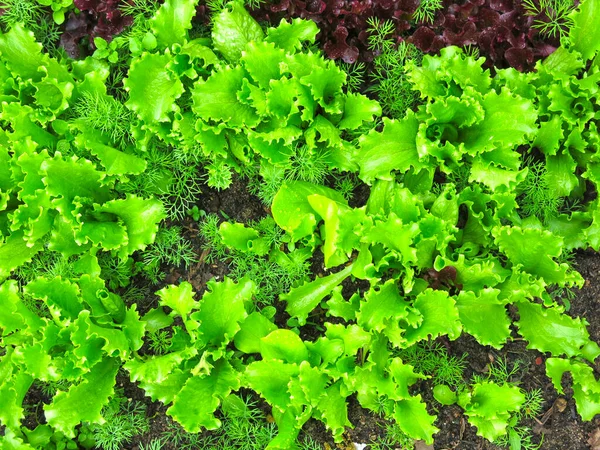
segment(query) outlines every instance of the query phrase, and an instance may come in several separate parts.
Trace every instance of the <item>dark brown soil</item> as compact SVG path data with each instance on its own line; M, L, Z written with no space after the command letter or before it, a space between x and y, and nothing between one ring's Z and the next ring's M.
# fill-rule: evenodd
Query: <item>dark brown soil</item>
M544 396L542 415L526 423L533 431L533 442L541 443L541 450L584 450L593 448L587 443L590 436L600 425L600 417L591 422L582 422L577 413L569 389L560 397L545 374L544 355L536 351L526 349L526 343L518 338L509 343L500 352L477 344L470 336L463 336L455 341L439 340L446 347L451 355L459 356L468 352L468 365L465 375L467 379L473 374L485 374L490 363L501 358L511 365L520 360L522 369L511 381L517 383L525 390L541 389ZM440 405L433 401L430 382L422 382L418 387L423 398L438 418L435 424L441 431L435 435L435 444L431 446L420 445L421 449L451 450L499 449L476 434L476 429L469 425L460 407L453 405L434 409L434 405ZM385 421L359 405L354 396L348 398L349 418L354 427L347 430L344 443L336 445L322 423L312 420L305 425L302 436L309 436L314 440L321 443L325 449L354 449L352 442L369 444L385 432ZM592 339L600 343L600 257L597 253L585 251L577 254L576 259L578 269L586 280L585 286L577 293L570 310L570 315L585 317L590 324L588 328ZM232 220L243 222L259 219L269 213L258 200L247 193L244 183L236 181L228 192L217 192L207 188L198 203L198 207L210 213L218 213ZM225 263L206 264L197 230L197 224L188 218L182 224L187 238L195 245L201 260L188 270L164 267L167 274L165 284L185 280L191 282L200 295L205 290L206 282L212 278L220 279L227 274L228 269ZM144 396L144 392L129 380L125 373L119 373L118 386L123 388L127 397L146 404L151 427L149 432L123 449L138 450L141 443L146 444L162 435L169 427L170 419L165 414L167 407ZM26 405L39 405L50 400L39 390L32 388L25 399ZM43 421L42 407L32 407L24 424L32 428ZM322 261L316 256L311 267L316 274L322 271ZM139 309L143 311L156 306L155 298ZM360 204L368 194L368 190L359 192L363 199L356 201ZM561 399L566 400L566 408L558 410ZM177 450L175 446L165 444L164 449ZM352 290L363 290L361 286L352 286ZM309 340L309 330L303 330ZM269 406L261 405L267 413ZM286 320L283 314L279 320Z

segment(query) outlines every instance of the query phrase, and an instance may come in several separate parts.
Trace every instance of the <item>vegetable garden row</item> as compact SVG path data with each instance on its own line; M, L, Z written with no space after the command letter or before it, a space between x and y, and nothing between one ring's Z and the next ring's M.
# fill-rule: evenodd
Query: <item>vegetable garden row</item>
M557 394L572 396L580 419L590 422L600 411L600 384L596 368L600 347L589 335L587 319L568 315L575 290L585 283L572 261L576 250L600 250L598 125L600 113L600 0L467 1L460 4L431 0L234 2L185 0L141 1L0 0L0 445L1 449L131 448L312 450L331 447L306 433L306 424L320 422L339 449L351 445L349 408L353 402L386 422L372 449L433 445L444 421L436 421L436 410L456 404L479 436L504 448L545 448L524 423L540 416L547 398L512 381L518 365L494 360L486 370L467 376L466 355L451 355L445 345L465 336L493 352L521 339L538 355ZM262 209L252 218L236 218L209 209L207 192L225 198L236 185ZM166 431L141 440L158 415L169 423ZM148 402L134 401L123 392L123 380L142 390ZM204 268L225 273L200 281L182 275ZM157 405L156 414L149 418L148 405Z

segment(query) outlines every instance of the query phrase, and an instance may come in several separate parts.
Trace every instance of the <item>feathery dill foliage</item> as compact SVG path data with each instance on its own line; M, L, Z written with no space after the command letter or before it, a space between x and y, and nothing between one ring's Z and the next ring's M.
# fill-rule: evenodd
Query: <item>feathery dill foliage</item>
M318 442L314 440L309 436L306 436L306 437L299 442L298 441L299 450L323 450L324 447Z
M168 331L160 330L156 330L158 331L151 332L148 337L150 350L156 354L165 354L168 350L171 345L171 337Z
M312 149L307 145L298 143L294 146L287 162L283 166L285 169L285 178L288 180L298 180L310 182L316 184L322 184L325 177L329 172L327 160L328 158L328 151L316 148Z
M291 149L287 159L281 163L273 164L265 160L261 161L259 169L254 168L247 173L248 179L248 188L250 193L258 197L265 205L270 206L276 194L285 180L297 180L310 182L316 184L322 184L327 176L332 173L329 167L329 153L326 149L312 148L303 142L297 142Z
M248 188L250 193L258 197L264 205L270 206L272 203L274 198L285 179L285 168L272 164L267 161L262 161L259 170L254 173L249 175Z
M171 422L161 438L166 444L170 444L180 450L214 450L218 449L237 450L263 450L275 436L277 431L274 423L268 423L262 411L258 409L257 402L248 397L241 397L232 395L223 401L223 414L222 427L212 432L196 433L187 433L177 423Z
M44 13L42 6L35 0L0 0L0 10L2 13L0 16L0 23L3 29L7 29L19 23L30 29L35 30L42 20Z
M74 257L68 258L57 252L46 249L45 251L36 254L30 262L24 264L15 270L15 275L20 282L24 285L30 283L38 277L45 277L50 279L60 277L64 279L74 278L75 274L73 268Z
M283 242L284 235L271 216L264 218L257 222L250 222L248 226L258 231L260 238L265 240L273 252L277 250L277 257L271 257L271 255L261 256L228 248L223 242L219 230L219 217L215 214L208 214L199 224L199 234L203 241L202 248L207 252L206 261L212 263L219 261L228 264L230 272L229 276L236 281L242 278L247 277L254 281L259 288L255 296L256 302L262 306L272 304L278 295L289 290L305 279L309 272L309 253L299 250L288 253L278 251Z
M334 186L337 191L342 194L343 197L347 200L351 200L353 196L353 192L357 185L357 181L355 176L351 174L343 175L336 177Z
M395 30L393 22L388 20L383 22L373 16L367 22L369 26L368 30L369 34L369 49L377 54L373 61L373 69L370 76L373 83L366 92L374 93L380 103L385 114L394 118L403 118L406 111L415 107L418 101L419 95L407 78L406 65L410 60L419 65L423 55L414 45L404 42L396 45L393 39L387 38Z
M201 248L207 252L205 259L207 263L212 263L224 260L227 256L227 247L223 244L219 230L220 218L215 214L207 214L199 223L199 235L203 241Z
M459 357L450 356L446 348L435 342L430 343L418 343L406 349L399 351L398 355L404 362L413 366L416 372L431 376L434 384L445 384L454 388L464 385L464 381L463 374L467 364L466 360L467 354L465 353Z
M575 6L572 0L522 0L522 4L525 10L525 14L535 18L532 28L537 29L543 35L549 37L564 37L575 24L571 14L574 10Z
M164 276L160 269L160 265L164 264L177 267L182 265L187 268L193 263L197 261L197 257L190 242L181 235L181 227L161 228L158 232L154 243L149 245L141 254L141 258L143 263L142 268L143 273L154 283L158 283Z
M140 450L162 450L164 445L162 441L159 439L155 439L146 445L142 443L140 444L139 449Z
M549 182L546 165L540 161L533 162L531 158L525 161L525 166L529 169L526 177L520 188L523 195L519 198L520 210L523 217L532 216L536 216L543 224L547 224L549 220L557 216L564 203L563 198L556 196L555 191Z
M414 439L410 438L407 434L403 432L397 423L385 424L385 434L374 441L370 443L370 448L374 450L414 450Z
M220 160L210 164L206 166L207 172L206 181L207 179L207 185L219 191L225 189L229 187L232 181L232 172L229 166Z
M149 429L149 422L146 416L146 406L142 403L134 401L128 401L118 389L116 394L102 412L105 421L102 425L94 424L91 427L97 447L106 450L120 450L126 444L131 443L134 437L147 432Z
M109 253L103 253L98 257L98 262L101 269L101 278L107 282L110 289L115 289L128 286L133 275L133 259L131 258L122 259L118 257L114 256Z
M193 206L201 192L201 178L199 174L199 164L193 163L183 159L174 157L174 150L157 141L152 141L149 146L148 151L144 154L147 164L146 170L140 175L132 177L124 183L119 185L119 190L126 193L131 193L144 197L156 196L163 202L168 218L172 220L182 220Z
M417 8L414 13L412 18L417 22L424 23L433 23L434 21L436 12L442 9L443 5L442 0L421 0Z
M338 66L347 74L346 84L349 90L355 92L359 92L361 87L365 80L366 65L362 62L350 64L349 63L341 62Z
M73 111L76 118L84 121L87 126L93 128L102 132L109 136L114 143L122 147L133 141L130 133L130 129L133 118L132 113L127 109L123 103L108 95L101 95L97 93L84 92L80 99L73 107Z

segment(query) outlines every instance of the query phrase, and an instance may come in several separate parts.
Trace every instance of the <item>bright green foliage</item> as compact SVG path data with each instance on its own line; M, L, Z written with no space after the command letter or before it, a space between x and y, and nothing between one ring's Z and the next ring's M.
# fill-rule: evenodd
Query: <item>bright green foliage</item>
M551 379L556 389L559 393L564 394L561 382L564 372L570 372L573 379L573 396L576 401L577 409L583 420L590 421L600 412L600 384L594 375L593 369L585 363L557 358L549 358L546 362L546 373Z
M469 418L469 422L478 427L478 433L489 440L493 440L506 433L506 428L510 417L510 413L519 409L525 401L525 395L516 387L508 384L500 385L489 382L483 382L473 385L472 391L462 393L459 397L458 401L459 405L465 409L465 413Z
M422 59L404 44L393 58L387 38L393 23L378 23L369 41L382 55L376 64L381 87L390 78L401 83L380 89L385 111L399 118L379 120L381 105L351 91L345 72L305 45L315 43L316 24L297 20L263 31L239 2L218 6L211 38L190 38L194 1L168 0L155 11L147 4L129 8L148 22L109 44L98 39L96 54L80 61L60 61L44 54L34 35L18 24L0 35L1 108L0 113L0 330L4 349L0 361L0 423L7 428L0 443L23 448L37 437L46 444L59 432L73 438L82 420L95 429L110 415L104 407L114 395L115 375L121 366L149 397L166 405L168 414L189 432L221 427L234 437L203 444L235 449L256 428L249 419L236 429L221 420L246 409L234 393L242 388L255 391L271 406L277 430L260 431L262 448L294 449L300 429L311 417L322 421L338 443L349 425L347 398L354 394L361 405L393 419L402 434L432 443L435 418L412 386L428 377L452 390L479 434L491 440L516 431L516 417L534 404L506 376L479 380L460 391L462 359L433 355L442 363L414 359L413 349L441 336L454 340L464 331L481 343L500 349L510 336L509 304L518 310L517 332L534 348L552 354L546 370L559 390L563 372L572 372L574 396L583 419L589 420L599 411L600 395L592 369L575 357L596 361L600 348L590 340L584 319L569 318L548 292L580 286L583 280L565 261L573 248L600 248L598 200L589 202L586 187L600 184L600 161L596 158L598 85L597 41L598 1L588 0L569 18L575 25L565 45L530 74L498 69L493 77L482 62L453 47ZM233 279L207 282L207 291L197 298L189 282L159 290L159 305L140 317L136 308L107 288L125 287L137 250L148 266L192 260L187 247L165 230L156 236L163 217L180 218L194 205L202 176L212 188L226 189L235 172L250 177L256 192L271 208L273 219L245 225L208 216L199 227L210 257L230 263ZM57 388L45 410L47 425L35 430L22 430L23 400L34 382ZM336 172L347 172L371 186L368 201L363 207L348 206L348 186L341 192L320 185L339 176ZM277 309L267 305L278 297L291 317L285 328L273 324ZM306 327L320 325L322 334L306 341ZM422 20L429 19L436 3L422 3ZM137 353L145 341L154 354ZM311 255L316 274L308 277Z
M348 159L349 145L342 137L341 130L352 130L381 113L376 103L358 94L344 94L345 75L331 61L327 62L321 55L302 51L302 41L312 42L316 34L315 28L298 20L291 23L282 22L279 27L268 29L265 39L257 25L238 3L232 3L231 10L226 9L215 19L213 35L215 45L233 65L216 69L208 79L196 82L192 94L193 104L192 109L200 120L195 127L202 132L195 138L204 146L210 145L223 150L213 151L212 158L224 160L235 168L254 160L260 162L260 175L270 170L269 166L280 167L283 173L279 185L284 178L321 183L326 173L334 169L349 170ZM239 133L235 144L226 140L232 131ZM308 72L307 67L315 68ZM211 124L220 124L218 128Z

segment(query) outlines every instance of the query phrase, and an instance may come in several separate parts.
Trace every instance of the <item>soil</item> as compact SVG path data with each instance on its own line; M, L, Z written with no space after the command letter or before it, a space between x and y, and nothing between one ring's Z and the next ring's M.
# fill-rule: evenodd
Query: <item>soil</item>
M565 395L559 396L545 372L544 361L545 355L533 350L527 350L524 340L515 339L499 351L479 345L471 336L463 336L454 341L439 339L451 355L459 357L467 352L466 380L473 374L485 374L493 360L505 359L510 367L518 360L523 368L510 380L528 391L539 388L543 393L544 401L541 416L524 423L532 429L533 440L543 450L598 450L587 442L600 425L600 416L591 422L582 422L576 411L567 379ZM437 415L435 426L439 428L433 447L418 442L418 449L463 450L500 449L476 434L476 429L469 425L460 407L453 405L435 409L430 382L425 381L416 386L429 407L430 412ZM322 423L312 419L305 425L301 437L308 436L322 444L324 449L354 449L353 443L370 443L385 434L385 420L360 406L352 395L348 400L349 419L354 427L346 431L344 444L335 444ZM575 317L585 317L590 324L588 328L592 339L600 343L600 257L596 252L582 251L576 254L576 265L585 280L584 288L576 291L576 298L572 300L569 314ZM244 222L261 218L270 213L259 200L247 193L244 183L237 179L228 191L219 192L206 188L197 205L208 213L217 213L232 220ZM198 252L200 261L188 269L165 267L166 277L164 284L186 280L193 284L200 297L210 279L221 279L227 274L228 268L226 263L206 264L196 223L188 217L180 224ZM150 421L150 431L123 448L129 450L138 450L140 446L162 436L170 425L165 406L158 402L153 402L123 373L118 374L118 385L130 400L145 403ZM23 403L30 405L24 425L34 428L37 423L44 423L42 403L51 400L36 388L31 388ZM311 267L316 274L322 270L322 256L317 253ZM143 313L158 304L155 298L138 308ZM368 195L368 189L359 188L360 198L353 203L361 204ZM282 322L286 320L284 310L279 306L276 319ZM310 330L302 330L305 339L311 339ZM364 290L365 286L353 286L351 291ZM165 445L164 449L177 450L177 446ZM262 403L262 407L268 415L269 407ZM135 280L140 285L146 284L146 280ZM152 290L158 290L163 285L157 285Z

